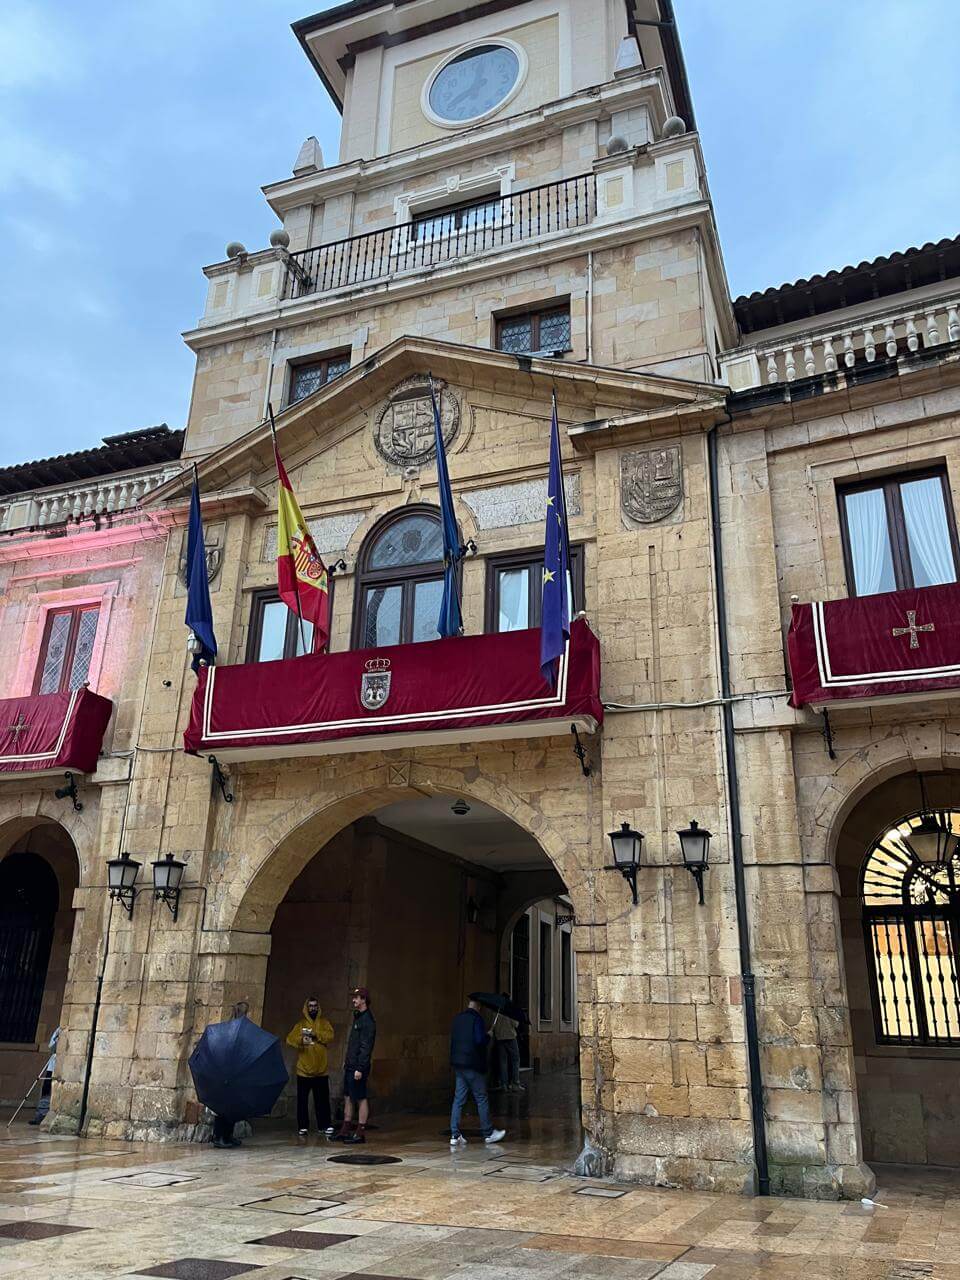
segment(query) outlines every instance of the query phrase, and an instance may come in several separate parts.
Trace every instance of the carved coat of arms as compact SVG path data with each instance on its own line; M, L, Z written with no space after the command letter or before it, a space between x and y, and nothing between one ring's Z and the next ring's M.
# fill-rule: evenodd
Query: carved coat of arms
M391 682L390 660L385 658L368 659L361 677L360 700L364 708L372 711L382 708L389 697Z
M396 386L376 419L374 438L377 451L388 461L401 466L426 462L434 455L434 420L428 378L424 375L409 378ZM460 404L444 381L434 380L434 386L440 412L442 433L445 445L449 446L458 433L460 422Z
M679 445L664 448L622 453L620 461L621 507L626 516L639 523L654 523L672 514L683 501L682 459Z
M222 567L222 560L223 552L219 535L213 533L208 529L205 534L205 558L208 584L212 584L217 577ZM183 538L178 563L178 579L185 590L188 586L187 577L187 535L185 531Z

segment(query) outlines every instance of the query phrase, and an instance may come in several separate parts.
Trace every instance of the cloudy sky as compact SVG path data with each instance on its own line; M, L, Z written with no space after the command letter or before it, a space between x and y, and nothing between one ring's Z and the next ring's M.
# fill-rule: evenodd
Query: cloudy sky
M219 260L231 238L261 248L276 224L259 193L260 185L288 175L303 137L317 134L329 163L336 155L338 117L289 29L289 22L325 5L278 0L9 0L0 10L0 281L0 465L85 447L108 435L163 421L184 425L193 363L178 334L199 316L205 290L200 265ZM809 0L802 5L753 0L675 0L733 295L959 233L960 27L955 0Z

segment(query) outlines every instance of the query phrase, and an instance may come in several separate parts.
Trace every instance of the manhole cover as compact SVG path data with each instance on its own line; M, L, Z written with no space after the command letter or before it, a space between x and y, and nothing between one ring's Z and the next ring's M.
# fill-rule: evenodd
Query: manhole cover
M380 1165L403 1162L400 1157L381 1155L365 1153L348 1153L327 1158L328 1162L351 1165Z

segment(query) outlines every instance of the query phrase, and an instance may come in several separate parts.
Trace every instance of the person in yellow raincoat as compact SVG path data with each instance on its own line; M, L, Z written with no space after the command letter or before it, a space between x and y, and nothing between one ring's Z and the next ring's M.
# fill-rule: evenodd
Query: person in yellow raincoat
M296 1076L297 1080L297 1123L300 1136L307 1136L309 1129L309 1097L313 1096L316 1122L319 1133L332 1133L331 1122L327 1046L334 1038L334 1031L330 1022L322 1016L317 997L309 997L303 1007L303 1015L287 1036L287 1044L297 1050Z

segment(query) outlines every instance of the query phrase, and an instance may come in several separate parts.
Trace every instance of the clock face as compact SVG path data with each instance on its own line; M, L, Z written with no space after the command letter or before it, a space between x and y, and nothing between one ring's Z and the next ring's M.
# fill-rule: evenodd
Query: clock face
M506 99L516 84L520 71L519 58L512 48L504 45L490 44L468 49L450 61L437 73L429 90L428 100L430 108L441 119L455 123L465 122L490 112Z

